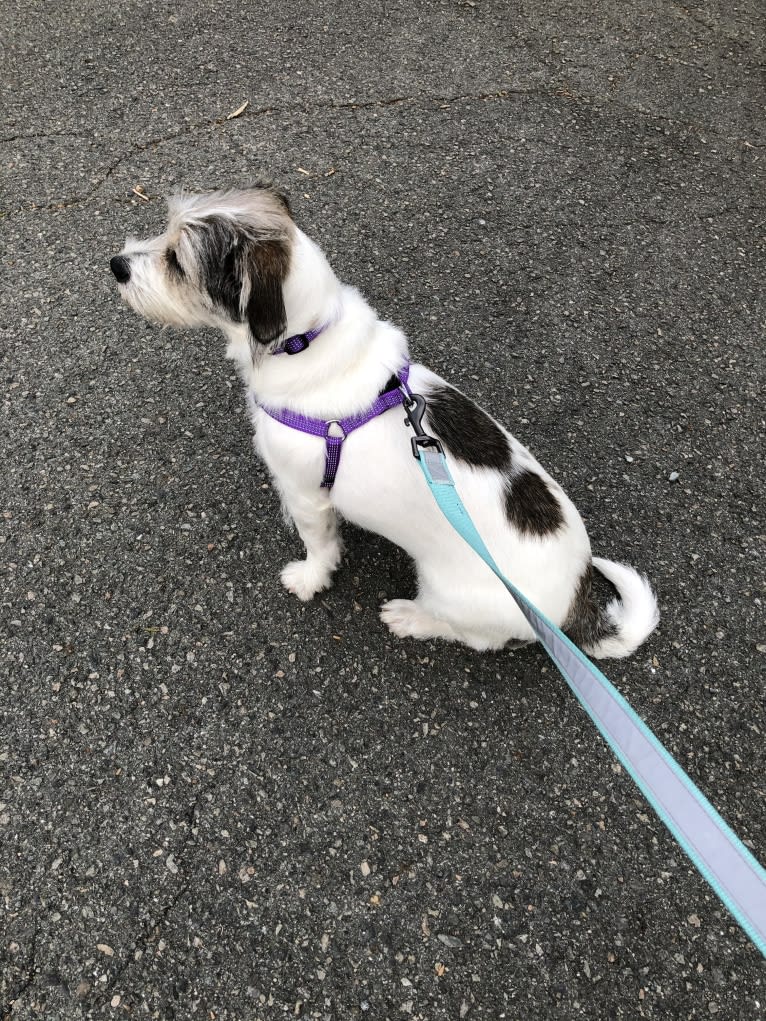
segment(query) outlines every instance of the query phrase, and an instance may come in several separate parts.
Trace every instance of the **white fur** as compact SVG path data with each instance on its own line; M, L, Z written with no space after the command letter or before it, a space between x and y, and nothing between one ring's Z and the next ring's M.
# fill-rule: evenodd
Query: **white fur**
M634 652L659 623L659 613L655 596L647 579L629 566L594 556L592 564L615 586L621 598L611 600L606 609L606 613L617 629L616 636L603 639L589 650L595 658L622 657Z
M325 459L325 440L289 428L264 413L262 404L332 421L365 410L408 357L406 340L399 328L380 320L357 290L339 283L319 247L289 221L290 267L282 288L287 320L284 336L298 334L324 323L330 324L306 350L295 356L253 353L248 325L232 321L195 290L194 266L186 265L188 280L182 285L168 283L160 258L169 238L182 249L185 217L203 217L213 210L232 217L257 215L245 192L175 200L168 232L157 240L128 246L123 254L139 253L137 273L121 290L128 303L147 317L184 325L216 323L228 338L227 356L235 360L247 388L257 450L273 475L285 509L305 543L306 559L288 564L281 573L284 586L303 601L328 587L341 557L338 517L388 538L414 558L419 590L415 600L392 599L382 607L381 618L397 636L456 639L478 650L498 649L511 640L534 641L533 632L498 579L452 529L432 498L412 453L402 408L393 409L351 433L343 444L339 470L332 490L320 489ZM591 560L590 543L580 516L567 496L516 439L507 434L514 470L530 469L545 479L561 506L565 524L543 538L521 533L507 521L502 496L503 478L494 470L475 468L448 456L449 466L465 505L501 570L556 624L565 624L581 577ZM648 583L631 568L597 559L594 564L618 589L621 599L611 602L607 612L618 633L585 650L596 656L624 656L634 651L658 622L656 601ZM422 365L413 364L408 382L415 393L443 381ZM183 248L187 263L194 254Z

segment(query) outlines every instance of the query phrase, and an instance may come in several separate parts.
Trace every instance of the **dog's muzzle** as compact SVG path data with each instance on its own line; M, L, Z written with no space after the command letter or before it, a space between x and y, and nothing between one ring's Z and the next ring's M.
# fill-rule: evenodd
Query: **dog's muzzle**
M129 260L122 255L111 258L110 263L110 268L118 283L122 284L127 283L130 278L131 273Z

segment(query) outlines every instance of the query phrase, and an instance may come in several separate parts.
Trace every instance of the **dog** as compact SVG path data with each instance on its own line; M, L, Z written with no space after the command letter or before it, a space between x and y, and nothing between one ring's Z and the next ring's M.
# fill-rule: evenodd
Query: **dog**
M501 571L581 648L593 657L624 657L634 652L659 623L657 600L647 579L629 566L593 556L584 524L569 497L516 438L454 386L420 364L409 365L407 340L399 328L379 318L357 289L340 283L320 248L295 224L287 197L271 184L261 183L247 189L172 196L166 232L149 240L130 239L110 264L122 299L144 318L164 326L219 328L228 340L226 355L235 362L246 387L257 451L273 477L287 521L293 521L305 546L306 558L288 563L280 573L283 586L304 602L329 586L342 555L338 518L385 537L412 556L417 570L417 597L389 599L379 616L397 637L455 640L481 652L535 641L531 628L499 580L454 531L433 500L413 454L401 404L403 388L426 398L425 430L440 441L459 494ZM606 578L617 594L600 606L594 591L594 570ZM364 416L382 400L386 407L368 420ZM312 434L305 422L321 424Z

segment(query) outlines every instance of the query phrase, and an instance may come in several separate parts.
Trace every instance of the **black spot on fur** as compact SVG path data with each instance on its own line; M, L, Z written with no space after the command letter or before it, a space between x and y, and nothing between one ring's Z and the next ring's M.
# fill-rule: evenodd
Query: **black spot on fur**
M211 217L193 229L197 237L196 247L198 251L202 279L213 302L221 308L235 321L241 321L240 303L242 284L240 247L244 239L230 222L221 218Z
M283 300L282 287L289 263L289 250L286 241L270 238L261 239L224 217L209 217L196 229L204 234L197 245L203 279L212 300L236 322L242 322L242 291L246 277L250 285L245 315L254 339L264 345L278 338L286 326L286 313Z
M601 609L594 591L594 577L601 577L589 563L581 578L573 599L563 630L572 641L581 648L591 648L601 640L617 635L617 628ZM610 584L611 593L616 592Z
M554 532L562 526L564 519L560 504L544 479L536 473L526 470L513 477L506 480L505 504L506 515L510 523L524 534L543 537Z
M431 430L453 457L474 467L508 471L511 465L511 456L507 437L485 412L472 401L456 390L445 385L434 387L427 395L427 422Z
M396 374L393 374L386 383L380 392L381 396L386 393L399 388L401 384L399 378Z
M164 255L169 269L170 275L177 279L182 279L186 276L184 269L179 263L175 249L169 248Z

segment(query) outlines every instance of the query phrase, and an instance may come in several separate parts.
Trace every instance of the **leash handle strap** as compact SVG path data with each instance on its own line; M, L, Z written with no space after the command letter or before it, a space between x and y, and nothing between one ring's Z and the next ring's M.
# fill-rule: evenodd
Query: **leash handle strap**
M702 875L760 951L766 958L766 872L666 749L607 678L563 632L544 615L500 572L458 495L443 453L424 447L419 452L419 462L436 503L462 538L476 551L510 592L539 640L617 758Z

